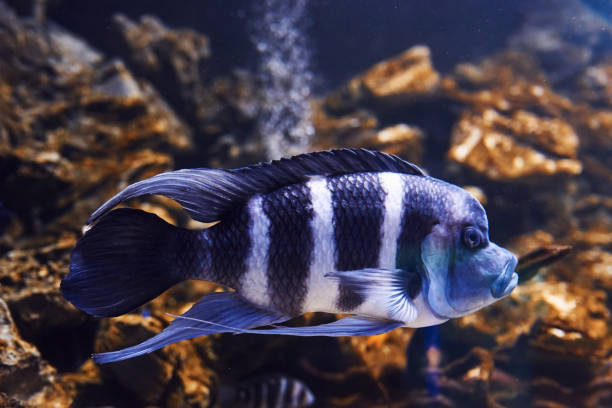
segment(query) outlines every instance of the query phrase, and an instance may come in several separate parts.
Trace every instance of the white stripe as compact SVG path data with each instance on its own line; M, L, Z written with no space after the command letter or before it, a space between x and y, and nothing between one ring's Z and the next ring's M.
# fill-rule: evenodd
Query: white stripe
M335 280L324 277L325 274L334 271L335 266L334 257L335 247L333 223L332 197L327 185L327 180L323 177L319 177L309 180L307 184L309 189L313 211L313 217L311 223L314 244L308 280L307 293L302 311L306 312L317 311L336 312L336 301L338 294L338 284Z
M378 268L387 268L391 269L396 267L396 260L397 242L401 229L401 224L403 208L404 186L404 181L401 175L397 173L385 172L378 175L379 181L383 190L385 191L386 195L384 203L384 221L381 228L381 243Z
M260 306L269 306L267 265L268 261L268 250L270 241L269 236L269 230L270 222L263 210L262 205L262 197L259 195L253 197L248 204L248 208L251 225L249 231L251 242L251 246L247 260L247 271L242 278L240 294L250 301Z
M282 377L281 376L280 383L277 394L277 400L275 406L275 408L282 408L284 401L284 395L286 391L287 382L286 378Z
M294 379L291 383L292 388L291 389L291 396L292 406L307 406L305 405L300 405L301 386L301 383L297 383Z

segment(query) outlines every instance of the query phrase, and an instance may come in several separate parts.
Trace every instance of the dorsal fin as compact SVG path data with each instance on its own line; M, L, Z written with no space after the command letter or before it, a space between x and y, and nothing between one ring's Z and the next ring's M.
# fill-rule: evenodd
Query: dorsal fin
M94 212L88 220L88 224L93 223L119 203L134 197L149 194L157 194L166 196L180 203L193 219L202 222L213 222L219 220L238 204L246 202L253 195L267 193L284 186L302 182L313 176L331 176L362 172L394 172L422 176L427 176L419 167L391 154L363 149L340 149L305 154L231 170L215 169L185 169L163 173L142 181L132 184L113 197Z

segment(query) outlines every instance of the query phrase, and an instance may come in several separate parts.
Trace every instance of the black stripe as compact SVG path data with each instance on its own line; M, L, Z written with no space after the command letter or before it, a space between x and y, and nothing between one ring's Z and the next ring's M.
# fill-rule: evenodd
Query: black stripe
M252 392L248 401L248 403L254 407L254 408L259 407L261 406L262 398L262 393L261 384L256 382L255 382L251 385L250 389Z
M243 206L231 214L224 220L212 227L207 232L211 248L210 253L210 268L209 279L216 282L233 288L239 291L241 278L247 271L247 266L246 262L251 246L250 236L249 232L250 226L250 215L247 207Z
M284 395L282 400L284 404L284 405L281 406L292 406L292 400L294 388L299 386L299 383L295 380L291 378L286 378L287 383ZM304 405L300 405L298 406L302 406Z
M381 227L384 217L384 202L386 194L380 185L377 173L359 173L328 178L328 187L331 192L333 214L334 236L336 248L336 270L354 270L377 267L381 242ZM340 285L337 305L340 310L348 312L354 310L364 301L363 296L358 294L344 286Z
M282 397L280 394L280 384L281 378L273 377L263 382L268 384L269 393L267 397L267 407L275 407L278 401L280 401Z
M313 213L309 190L305 183L301 183L284 187L269 194L263 196L263 209L270 222L270 228L269 232L270 242L268 253L268 282L269 294L273 307L291 316L296 316L302 313L302 307L307 291L307 282L313 246L313 235L311 225Z
M400 234L398 238L397 245L396 264L398 268L411 272L417 272L422 279L426 270L421 257L421 245L426 236L430 233L432 229L439 221L433 212L434 206L432 195L426 193L426 189L416 187L413 183L423 183L422 179L414 179L406 182L404 189L404 207L402 217ZM420 292L422 287L420 278L417 280L411 280L412 284L407 288L409 297L413 300Z

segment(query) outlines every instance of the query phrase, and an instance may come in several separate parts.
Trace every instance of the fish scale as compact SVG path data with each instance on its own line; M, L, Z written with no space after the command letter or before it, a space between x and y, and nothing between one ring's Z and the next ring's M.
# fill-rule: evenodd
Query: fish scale
M212 280L235 289L239 291L240 285L240 279L246 271L246 266L245 261L251 246L251 240L249 234L250 217L248 211L243 207L229 216L228 219L202 232L207 235L210 245L210 270L201 272L201 277L205 279Z
M270 244L268 252L268 282L269 294L271 302L277 309L290 314L300 313L304 298L308 289L306 283L308 276L313 244L312 232L310 224L313 214L309 191L304 182L282 188L272 193L265 195L263 199L263 208L270 221L270 228L269 232Z
M202 248L210 248L207 235L204 231L191 231L187 234L177 234L176 244L176 251L175 264L179 274L187 279L197 276L201 272L209 269L210 257L208 251L202 251Z
M380 232L384 214L384 203L385 193L380 184L377 174L373 173L359 173L329 178L328 185L332 195L332 205L334 216L333 222L336 253L336 270L342 271L377 267L379 257L381 238ZM360 305L363 301L363 296L340 284L338 303L339 309L343 311L351 311Z

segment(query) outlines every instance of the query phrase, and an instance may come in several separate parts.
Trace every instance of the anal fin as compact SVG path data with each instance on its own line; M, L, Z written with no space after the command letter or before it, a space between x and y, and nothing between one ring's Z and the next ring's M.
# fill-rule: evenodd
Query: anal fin
M248 329L272 324L288 320L290 318L279 313L258 308L234 292L222 292L208 295L199 300L191 309L171 322L162 332L139 344L121 350L93 355L94 362L105 363L123 360L149 353L165 346L179 341L204 335L216 333L231 332L237 333L248 332Z
M369 336L384 333L392 330L403 325L403 323L398 321L379 319L362 316L349 316L330 323L313 326L290 327L280 326L272 326L268 329L242 329L234 328L233 332L238 333L282 335L287 335L309 337L321 336L328 337L353 336ZM178 319L197 322L199 320L183 316L178 316Z
M369 336L384 333L392 330L403 325L403 323L397 321L377 319L361 316L348 316L331 323L323 324L314 326L292 327L275 326L270 329L249 329L244 331L248 333L284 335L289 335L309 337L318 336L334 337L347 336Z

